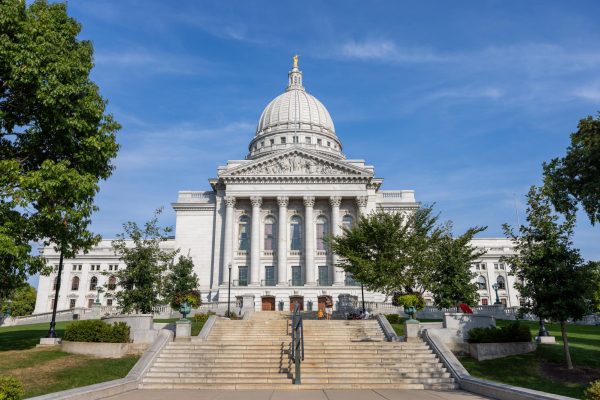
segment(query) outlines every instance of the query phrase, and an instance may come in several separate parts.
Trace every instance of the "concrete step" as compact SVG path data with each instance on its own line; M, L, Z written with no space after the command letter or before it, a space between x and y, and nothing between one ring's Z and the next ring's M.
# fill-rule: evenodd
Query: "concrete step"
M270 384L256 383L251 384L239 383L194 383L148 383L144 382L140 385L140 389L195 389L250 390L311 390L334 389L384 389L425 390L453 390L458 389L458 385L454 384L433 384L383 383L376 384L350 383L329 383L325 384L321 383L316 384L312 383L304 383L297 385L290 383L284 384L268 383Z

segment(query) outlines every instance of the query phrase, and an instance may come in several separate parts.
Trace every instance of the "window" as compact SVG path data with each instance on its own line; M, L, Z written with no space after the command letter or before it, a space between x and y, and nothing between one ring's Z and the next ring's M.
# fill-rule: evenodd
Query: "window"
M247 286L248 284L248 267L246 266L239 266L238 269L238 285L241 286Z
M317 143L318 145L322 145L322 139L317 139Z
M286 142L286 137L281 137L281 144L285 144Z
M488 300L487 298L483 298L482 300L481 298L481 304L485 306L489 305L488 304Z
M82 265L78 265L78 271L82 271Z
M484 263L477 263L475 264L474 265L475 269L478 270L486 270L486 264Z
M244 215L240 217L239 221L238 242L238 249L242 251L249 251L249 242L250 218Z
M51 312L54 308L55 300L53 297L51 300L50 307Z
M70 303L69 308L75 308L76 304L76 299L70 299Z
M90 270L93 271L99 271L99 265L95 265L93 263L90 267Z
M275 286L275 270L274 266L265 266L265 286Z
M293 136L293 143L298 143L298 136Z
M109 265L109 271L112 271L113 269L113 265Z
M263 147L264 147L265 143L264 141L265 140L261 141L260 146Z
M329 270L328 266L319 266L318 269L319 281L319 285L322 286L329 286Z
M501 298L500 301L502 305L506 306L507 304L507 299L505 298Z
M275 245L276 241L276 228L275 219L270 216L265 219L264 234L264 250L274 250Z
M476 284L477 282L478 290L487 290L487 282L485 278L485 277L480 275L477 279Z
M353 225L353 217L349 215L345 215L342 219L342 224L343 228L347 229L351 229Z
M301 270L301 266L292 266L292 286L302 286Z
M110 276L108 280L108 290L115 290L116 288L116 278L114 276Z
M96 278L95 276L91 278L89 288L90 291L95 291L97 287L98 281L97 276Z
M316 234L317 240L317 250L326 250L326 246L325 239L326 235L328 235L328 223L327 219L323 216L319 216L317 219L317 236Z
M73 265L72 267L72 271L76 271L77 269L77 265Z
M501 290L505 290L506 286L504 277L500 276L497 277L497 281L498 289Z
M327 146L330 147L331 147L331 142L329 141L327 141Z
M71 290L73 291L77 291L79 288L79 284L80 280L79 277L75 276L72 280Z
M270 139L270 144L272 147L275 143L275 139Z
M94 301L94 299L88 299L88 306L87 306L88 308L92 308Z
M311 137L305 137L305 143L307 144L311 144Z
M112 306L113 302L113 300L111 299L107 299L106 305L108 306Z
M521 297L519 297L519 303L521 307L525 307L526 303L525 298Z
M293 216L291 219L290 246L291 244L290 250L301 250L302 246L302 231L301 218L298 216Z
M58 283L58 277L55 277L53 283L53 289L51 290L56 291Z
M112 270L117 271L118 269L118 265L109 265L109 271L114 271Z
M505 264L501 263L497 263L499 264L494 264L494 269L497 270L505 270Z

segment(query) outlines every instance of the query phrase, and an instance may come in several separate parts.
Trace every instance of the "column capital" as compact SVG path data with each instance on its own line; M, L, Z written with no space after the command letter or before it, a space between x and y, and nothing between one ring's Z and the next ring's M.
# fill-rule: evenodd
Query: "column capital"
M287 207L289 203L289 197L285 196L278 196L277 199L278 205L281 207Z
M249 198L253 207L260 207L262 203L262 197L258 196L253 196Z
M333 207L339 207L341 204L341 200L343 199L339 196L331 196L329 199L330 205Z
M358 206L358 207L362 208L367 206L368 200L368 196L359 196L357 197L356 198L356 202Z
M232 207L234 206L236 202L236 198L233 196L225 196L224 199L225 202L227 207Z
M315 197L313 196L304 196L303 198L303 202L305 207L313 207L315 203Z

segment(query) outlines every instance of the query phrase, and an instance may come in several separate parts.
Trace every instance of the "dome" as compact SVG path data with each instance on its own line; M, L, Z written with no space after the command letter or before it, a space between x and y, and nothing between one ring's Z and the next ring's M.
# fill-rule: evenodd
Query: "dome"
M288 74L288 85L284 93L278 96L267 105L261 115L256 129L256 133L249 147L250 153L247 158L254 158L291 147L304 147L334 155L343 158L341 151L342 146L336 135L332 119L328 111L320 101L306 91L302 84L302 73L298 68L298 59L295 55L292 69Z

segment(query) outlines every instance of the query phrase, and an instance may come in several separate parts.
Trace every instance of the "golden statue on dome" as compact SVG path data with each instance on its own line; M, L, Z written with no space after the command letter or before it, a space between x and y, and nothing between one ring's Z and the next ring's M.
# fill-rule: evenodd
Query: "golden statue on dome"
M293 68L298 68L298 63L299 57L296 53L293 57Z

